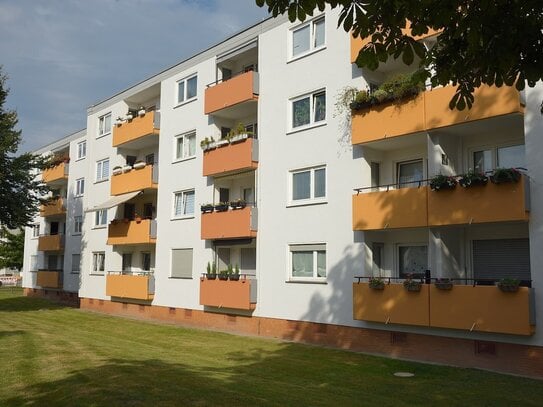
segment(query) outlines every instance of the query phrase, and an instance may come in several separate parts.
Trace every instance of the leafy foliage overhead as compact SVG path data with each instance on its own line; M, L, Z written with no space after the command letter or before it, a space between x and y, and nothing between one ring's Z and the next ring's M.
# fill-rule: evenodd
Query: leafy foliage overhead
M376 70L380 62L385 62L389 57L400 58L410 66L415 60L415 56L420 58L421 74L430 79L433 86L450 84L459 86L449 106L461 110L472 105L474 89L482 84L501 86L514 85L520 90L524 89L526 83L532 88L538 80L543 79L543 0L312 0L256 0L257 6L267 5L269 11L274 17L287 12L290 21L303 21L317 10L322 11L328 3L332 8L341 7L338 25L356 37L370 37L371 41L360 50L356 62L358 66ZM429 29L441 31L437 45L429 49L412 38L429 33ZM402 31L407 25L410 21L411 36Z

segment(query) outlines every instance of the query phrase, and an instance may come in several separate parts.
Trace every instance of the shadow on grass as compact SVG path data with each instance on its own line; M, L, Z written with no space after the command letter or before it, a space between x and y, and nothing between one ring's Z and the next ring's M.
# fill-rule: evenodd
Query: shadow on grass
M26 311L49 310L65 308L62 304L55 303L50 300L38 298L26 297L15 297L1 298L0 296L0 312L22 312Z

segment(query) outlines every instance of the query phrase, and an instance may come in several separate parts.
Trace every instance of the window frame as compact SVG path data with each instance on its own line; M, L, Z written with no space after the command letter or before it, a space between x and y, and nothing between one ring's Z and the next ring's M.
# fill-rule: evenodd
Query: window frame
M82 141L77 143L77 160L81 160L85 158L86 158L86 149L87 145L86 140L84 140ZM83 154L82 152L83 150Z
M98 183L108 181L110 178L110 161L109 157L96 161L95 170L95 183ZM107 173L104 177L104 163L106 163L107 161ZM99 178L99 167L101 167L100 174L101 175Z
M36 239L39 238L40 234L40 224L38 223L39 224L34 224L30 227L32 227L32 238Z
M195 193L195 189L193 188L189 188L191 189L180 190L173 193L172 220L183 219L187 219L194 218L195 216L196 208ZM180 195L182 200L188 192L192 192L194 196L194 203L193 212L190 214L179 214L181 215L176 214L177 202L177 196Z
M93 228L97 229L106 228L107 226L107 209L101 209L94 211L94 224ZM102 221L103 219L104 223L99 223L99 221ZM100 214L104 214L101 217Z
M30 255L29 262L29 271L32 272L37 272L39 268L39 256L37 255Z
M84 196L85 188L85 178L83 177L75 180L75 192L74 197L80 197Z
M81 257L81 253L72 253L71 262L71 269L70 273L73 274L79 274L80 272ZM79 256L79 262L77 262L77 269L74 269L74 264L76 264L74 261L74 256Z
M169 276L167 276L171 279L182 279L189 280L193 279L194 271L194 248L190 248L184 247L181 248L175 247L170 249L170 265ZM174 251L188 251L190 250L191 252L191 271L190 276L174 276L173 273L174 266L173 262L174 258Z
M98 126L97 137L95 138L100 138L108 135L111 134L112 130L112 114L113 113L109 112L105 114L98 117ZM107 131L104 127L106 123L106 120L109 116L109 128Z
M400 264L400 247L426 247L427 256L426 261L426 269L430 268L429 267L429 261L428 257L429 253L429 242L407 242L403 243L397 243L395 246L395 255L396 261L395 268L396 276L399 278L406 278L401 275ZM417 279L422 277L416 276L412 277Z
M81 215L75 215L74 218L74 230L72 235L80 235L82 234L83 222L83 216Z
M466 155L467 157L466 168L475 170L474 153L484 151L489 151L491 155L490 171L499 167L504 168L504 167L499 166L498 159L499 159L498 152L500 149L514 147L523 146L525 155L524 156L526 162L526 144L520 140L512 141L495 144L478 145L469 148Z
M326 17L325 14L321 14L309 20L290 28L289 33L289 41L288 62L294 61L322 50L326 49L327 43ZM294 51L294 34L309 26L310 28L308 49L295 54ZM323 44L317 46L315 45L316 37L316 25L321 22L324 22L324 39Z
M393 162L394 168L394 182L397 189L406 188L415 188L419 186L419 182L422 186L422 181L426 179L427 177L426 169L427 165L425 157L417 157L403 160L395 161ZM422 170L421 181L414 181L408 183L404 183L400 184L400 168L402 165L418 163L420 162Z
M95 251L97 252L92 252L91 270L90 274L93 275L104 275L106 267L105 266L105 251ZM100 269L101 267L97 267L98 263L97 260L101 257L102 259L102 263L101 261L102 267L103 269Z
M323 204L327 203L328 176L327 165L325 164L321 164L315 166L289 170L288 175L288 192L287 206L299 206L317 204ZM294 199L293 192L294 194L294 175L299 173L310 172L310 186L309 184L310 198ZM325 169L324 180L324 196L320 197L315 197L315 171Z
M176 81L175 83L176 85L175 90L176 88L175 95L175 107L180 106L195 100L198 98L198 73L196 72ZM188 87L187 85L189 80L193 79L196 78L196 92L194 96L188 98ZM183 98L184 99L180 100L179 95L179 87L182 82L183 84Z
M327 283L327 279L329 274L328 259L328 245L324 242L314 242L310 243L291 243L287 245L288 260L287 263L287 282L297 282L320 283ZM293 276L293 253L298 252L307 252L312 250L313 262L313 275L310 277L299 277ZM318 252L322 252L322 246L324 246L325 262L325 277L318 277ZM296 248L300 248L300 250L292 250ZM303 248L306 250L301 250Z
M173 151L173 162L179 162L188 160L196 158L196 130L193 130L174 136ZM189 137L194 137L194 155L188 155L181 157L177 157L178 149L178 144L180 139L182 139L183 147L183 154L187 150L188 142Z
M327 124L327 110L326 87L324 87L290 98L288 104L289 128L288 134L316 127L322 126ZM309 99L309 122L294 127L294 104L305 99ZM316 113L315 108L316 104L315 101L317 96L322 94L324 94L325 101L324 102L324 118L320 120L315 120Z

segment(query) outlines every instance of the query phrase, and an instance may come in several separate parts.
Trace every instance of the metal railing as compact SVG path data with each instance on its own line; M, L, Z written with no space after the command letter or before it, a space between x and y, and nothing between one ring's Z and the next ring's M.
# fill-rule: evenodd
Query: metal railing
M107 271L107 274L118 275L126 275L145 276L150 276L154 274L154 271L144 270L135 271L131 271L123 270L125 271L120 271L110 270L112 271Z
M230 77L226 79L220 78L222 79L218 79L208 84L206 84L206 88L208 88L216 85L220 83L226 82L231 79L249 72L253 72L258 73L258 70L254 69L255 70L249 70L239 71L235 73L232 73Z
M418 275L411 277L411 280L424 284L441 283L449 283L462 285L481 286L493 286L500 282L501 278L464 278L430 277ZM397 282L402 283L410 278L404 277L387 277L365 276L354 276L358 283L372 279L381 279L385 284L389 285L393 282ZM526 287L532 287L532 279L528 280L519 280L519 286Z

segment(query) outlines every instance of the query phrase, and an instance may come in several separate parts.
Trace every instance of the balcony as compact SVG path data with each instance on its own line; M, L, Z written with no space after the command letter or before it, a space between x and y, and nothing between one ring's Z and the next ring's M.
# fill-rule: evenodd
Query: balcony
M423 227L427 227L427 197L428 193L426 187L421 187L417 188L407 188L393 189L386 191L359 193L352 197L353 230L363 231L389 229Z
M535 331L533 288L519 287L518 292L504 292L494 286L453 285L452 290L440 290L432 284L423 284L419 293L408 292L401 284L386 284L383 290L370 289L368 283L353 283L353 319L375 322L400 324L464 330L471 331L531 336Z
M203 156L203 176L213 176L222 175L238 171L253 170L257 168L258 164L258 140L246 137L238 141L229 143L215 148L205 150Z
M457 89L453 85L426 91L421 93L414 98L396 104L387 103L352 112L352 145L363 144L424 131L430 131L436 129L509 114L523 114L524 107L521 101L520 94L514 87L496 87L482 86L476 89L474 96L475 100L473 106L470 110L459 111L449 109L449 102Z
M42 180L44 183L51 184L58 183L62 181L67 181L69 172L69 163L63 162L55 166L47 169L43 171L42 176Z
M115 125L113 129L113 147L128 147L127 143L142 142L146 137L153 138L157 143L158 141L160 122L160 113L155 111L151 111L142 116L138 116L131 120L123 123L119 125Z
M37 279L36 284L43 288L50 288L57 289L62 288L63 284L62 280L63 272L59 270L55 271L47 270L39 270L37 273Z
M62 251L64 248L64 235L45 235L39 236L38 243L38 251Z
M147 244L156 244L156 220L144 219L139 221L135 220L113 220L108 227L108 234L107 245L124 245Z
M201 218L201 238L206 240L223 239L250 238L256 237L258 220L257 215L257 208L253 207L246 207L241 209L229 210L220 212L202 213Z
M58 216L66 214L66 209L64 199L59 197L51 199L44 204L40 205L40 217Z
M106 277L106 295L116 298L123 299L132 299L148 301L152 300L154 297L154 276L150 275L116 274L108 274Z
M111 195L121 195L126 193L138 191L146 189L158 189L158 165L146 165L144 168L131 170L117 175L112 175L111 180Z
M257 72L249 71L234 77L228 80L209 87L205 91L204 114L213 114L222 110L230 108L241 104L258 100L259 88L259 76Z
M511 221L529 221L529 179L523 175L519 182L512 183L495 184L489 181L486 185L476 186L465 188L458 186L452 190L428 191L428 226L437 226L470 224Z
M234 281L210 280L203 278L200 279L200 304L205 306L223 308L227 308L252 311L256 306L257 281L253 279L247 279L242 276L239 281Z

